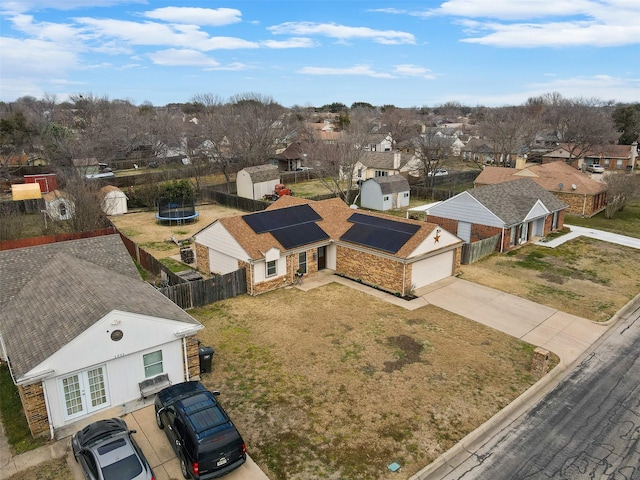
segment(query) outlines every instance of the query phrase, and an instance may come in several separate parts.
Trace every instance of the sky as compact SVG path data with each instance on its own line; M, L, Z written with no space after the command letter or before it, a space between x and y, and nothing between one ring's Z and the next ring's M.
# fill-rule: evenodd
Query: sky
M54 96L59 102L79 93L129 101L137 106L147 101L156 106L192 101L196 95L211 94L225 101L236 95L251 93L269 97L286 107L365 102L377 106L430 107L454 101L467 106L523 105L528 98L556 92L567 98L581 98L628 103L640 101L640 0L385 0L225 0L2 0L0 7L0 101L11 102L23 96Z

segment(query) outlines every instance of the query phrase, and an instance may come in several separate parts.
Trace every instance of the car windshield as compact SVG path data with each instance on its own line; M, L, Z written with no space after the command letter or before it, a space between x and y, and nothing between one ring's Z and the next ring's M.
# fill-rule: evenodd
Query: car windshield
M128 480L136 478L142 471L142 466L135 454L130 456L102 468L102 471L104 480Z

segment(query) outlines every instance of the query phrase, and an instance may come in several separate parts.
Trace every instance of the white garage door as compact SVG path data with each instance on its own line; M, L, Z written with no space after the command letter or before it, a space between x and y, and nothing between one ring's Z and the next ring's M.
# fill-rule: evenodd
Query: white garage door
M451 276L453 272L454 250L416 262L412 266L412 286L418 288L430 284L447 277Z

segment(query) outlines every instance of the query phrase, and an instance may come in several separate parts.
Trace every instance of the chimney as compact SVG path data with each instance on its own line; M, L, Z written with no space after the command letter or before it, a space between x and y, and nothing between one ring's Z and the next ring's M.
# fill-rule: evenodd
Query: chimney
M394 152L393 165L393 169L398 170L399 170L401 161L401 152L396 152L398 151Z

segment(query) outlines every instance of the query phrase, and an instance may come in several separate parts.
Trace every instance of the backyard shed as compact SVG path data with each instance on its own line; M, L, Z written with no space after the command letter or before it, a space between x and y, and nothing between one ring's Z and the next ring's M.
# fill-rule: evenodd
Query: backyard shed
M247 167L239 171L236 176L237 196L257 200L261 200L265 195L269 195L273 193L276 185L280 183L280 174L277 166L269 164L256 166Z
M361 207L382 211L399 208L408 207L410 199L410 187L407 179L400 175L391 175L372 178L364 181L361 187Z
M102 210L108 215L118 215L127 213L128 209L127 203L128 199L124 192L115 186L107 185L100 190Z
M75 205L72 199L64 192L57 190L41 195L45 202L46 215L53 220L60 221L70 220L73 216L75 212Z

